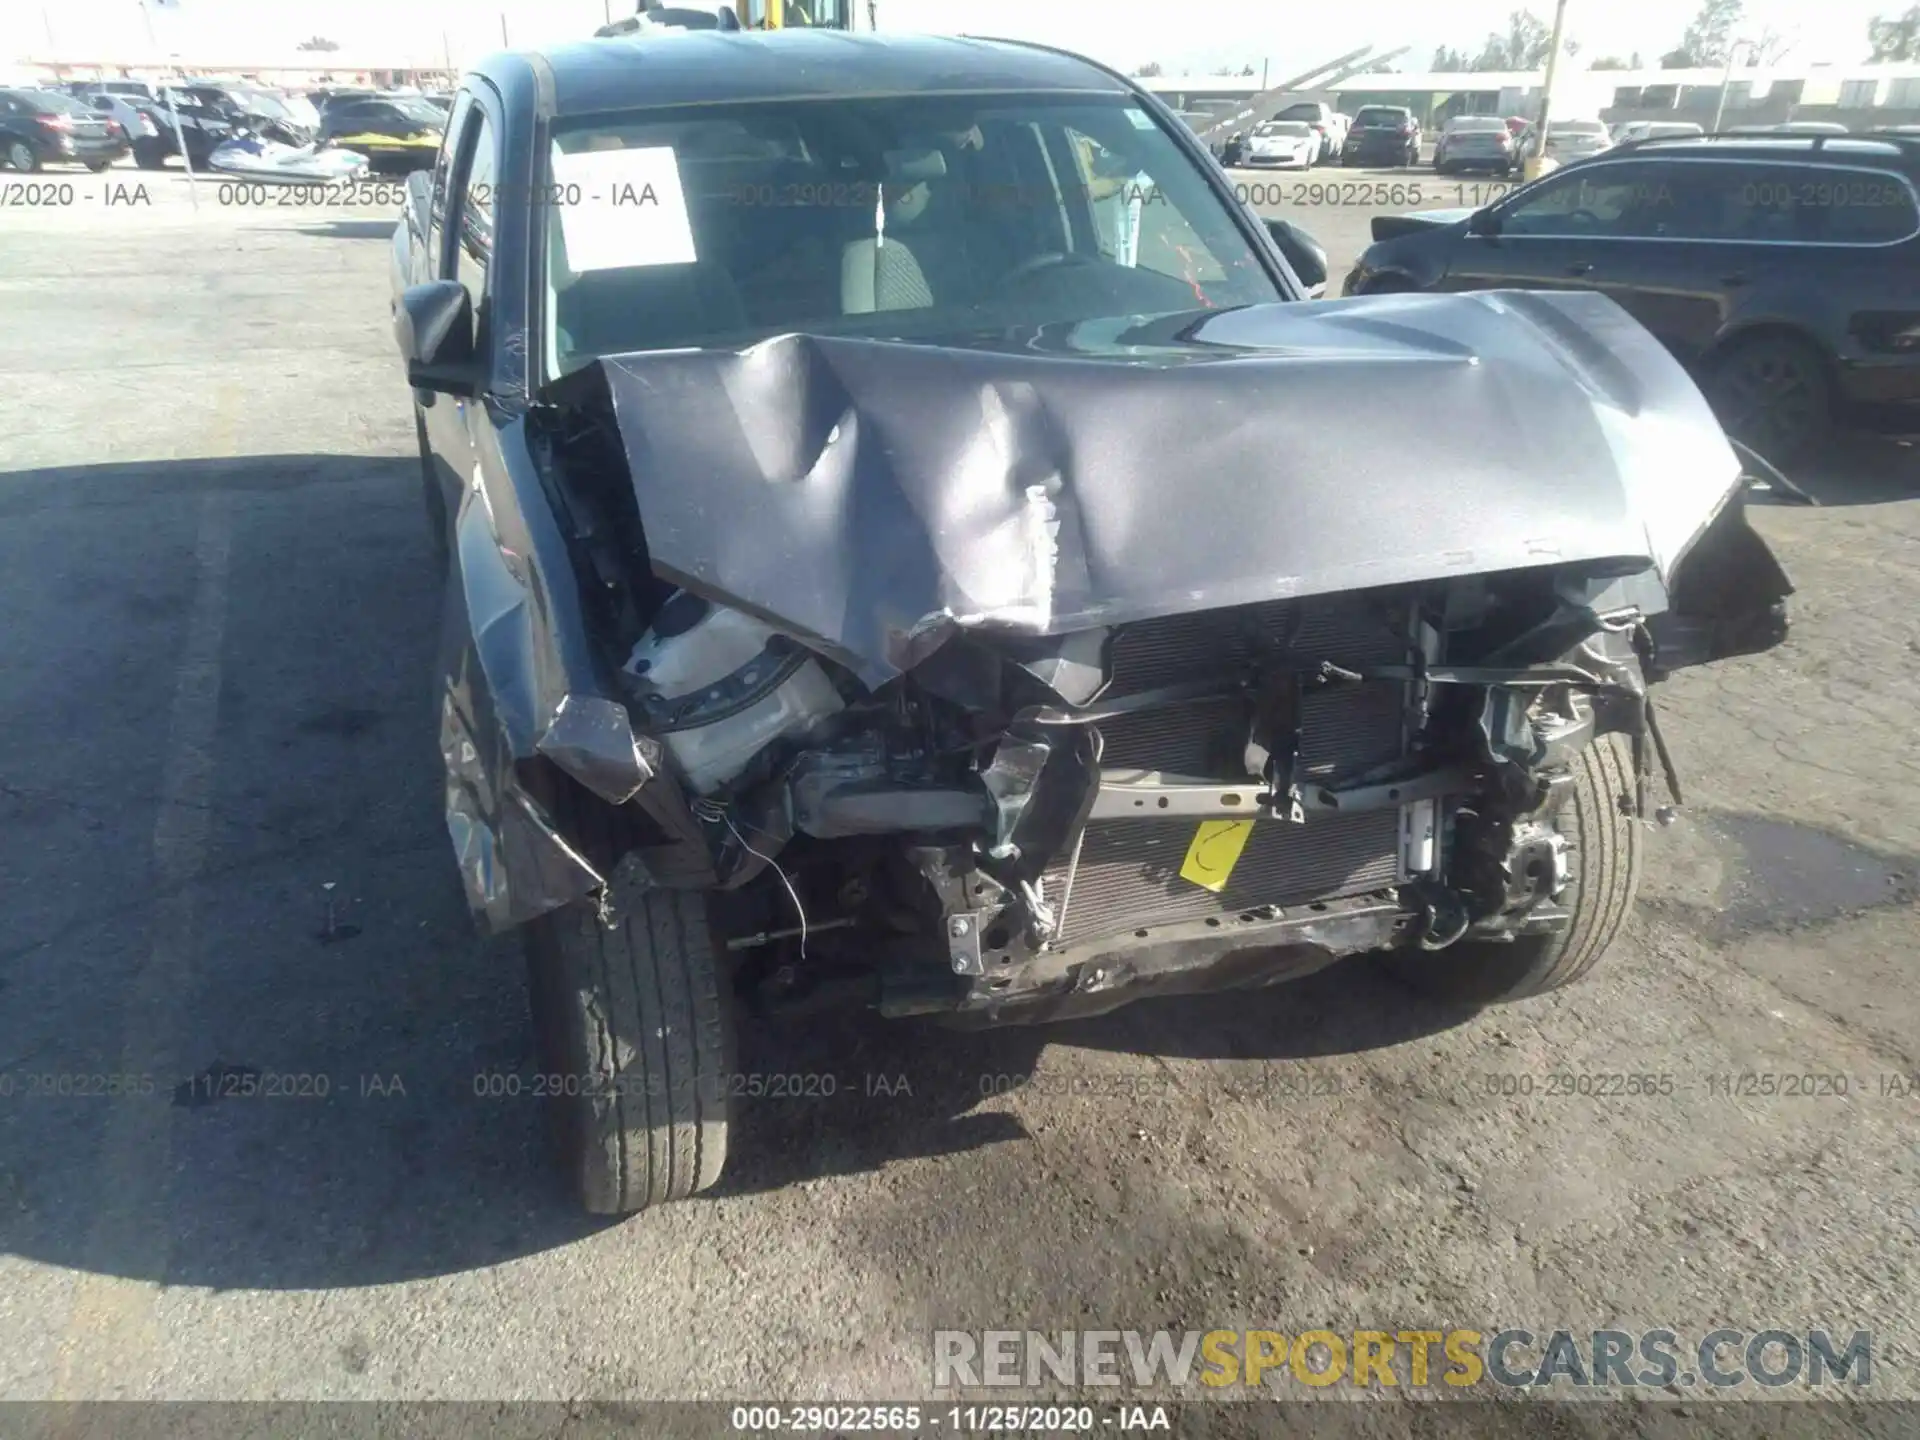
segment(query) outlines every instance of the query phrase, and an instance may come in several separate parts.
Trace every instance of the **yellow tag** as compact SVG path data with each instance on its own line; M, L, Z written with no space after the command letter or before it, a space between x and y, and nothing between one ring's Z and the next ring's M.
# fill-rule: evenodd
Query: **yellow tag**
M1179 873L1182 878L1215 893L1222 891L1250 836L1255 822L1251 820L1202 821L1189 847Z

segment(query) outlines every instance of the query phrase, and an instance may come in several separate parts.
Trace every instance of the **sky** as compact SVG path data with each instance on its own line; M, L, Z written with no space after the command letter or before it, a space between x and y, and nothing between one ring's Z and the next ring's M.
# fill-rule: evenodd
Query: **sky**
M1437 44L1475 51L1490 30L1502 29L1515 0L1372 0L1364 6L1281 5L1271 0L1202 0L1174 5L1152 0L877 0L880 28L997 35L1063 45L1126 70L1155 59L1171 72L1211 70L1215 65L1270 62L1275 80L1365 44L1412 47L1398 67L1424 70ZM634 0L340 0L309 6L283 0L177 0L178 10L156 12L152 21L163 52L260 51L256 64L284 53L309 36L321 34L357 55L394 55L404 63L438 63L444 48L459 65L500 46L502 30L514 46L548 44L589 33L607 16L628 13ZM49 48L72 55L110 46L116 53L151 54L139 0L0 0L0 61L13 61ZM1866 57L1866 23L1876 14L1903 10L1908 0L1747 0L1748 29L1771 28L1796 43L1781 64L1854 63ZM1676 44L1692 12L1693 0L1569 0L1567 28L1586 56L1640 52L1648 65ZM1551 0L1536 0L1535 13L1551 19Z

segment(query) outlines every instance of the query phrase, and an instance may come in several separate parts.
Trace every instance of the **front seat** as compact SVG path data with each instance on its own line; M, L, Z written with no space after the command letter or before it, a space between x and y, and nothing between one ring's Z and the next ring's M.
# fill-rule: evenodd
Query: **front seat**
M842 313L849 315L929 307L934 303L931 290L916 258L902 241L866 236L849 243L843 251L841 283Z
M937 150L889 156L897 176L882 185L886 234L858 236L843 247L841 271L841 310L846 315L931 307L935 296L920 263L910 247L892 232L902 228L910 230L924 215L932 199L931 176L945 174L945 161Z

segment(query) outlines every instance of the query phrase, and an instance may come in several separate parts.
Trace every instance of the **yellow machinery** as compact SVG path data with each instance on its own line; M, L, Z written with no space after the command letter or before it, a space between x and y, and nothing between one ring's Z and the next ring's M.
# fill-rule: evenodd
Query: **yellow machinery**
M854 0L727 0L726 4L678 3L674 0L642 0L635 14L599 27L594 33L601 38L627 37L659 29L706 30L739 30L818 29L852 31ZM867 29L875 28L876 0L867 0Z
M742 27L747 29L766 30L789 28L811 28L841 30L851 30L852 0L735 0L735 8Z

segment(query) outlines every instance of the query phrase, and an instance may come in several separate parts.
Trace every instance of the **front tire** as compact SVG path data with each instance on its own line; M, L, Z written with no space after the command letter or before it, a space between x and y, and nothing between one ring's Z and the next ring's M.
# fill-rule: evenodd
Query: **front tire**
M104 172L111 167L112 161L85 161L85 167L90 173L97 174Z
M1802 459L1831 436L1835 422L1831 383L1823 357L1807 343L1785 335L1766 335L1734 343L1710 365L1702 387L1727 433L1779 467Z
M25 141L16 139L8 142L5 151L7 162L10 168L21 173L37 173L42 167L36 152Z
M1642 828L1626 811L1635 788L1629 740L1618 733L1602 736L1583 751L1573 765L1574 785L1558 823L1568 845L1570 926L1560 932L1521 937L1512 941L1464 940L1439 951L1399 950L1380 957L1393 977L1426 995L1447 1002L1487 1005L1527 999L1570 984L1592 969L1616 937L1635 901L1641 868Z
M165 147L158 142L143 142L134 145L133 153L136 165L141 170L156 171L164 168L167 155Z
M729 1083L735 1065L731 997L724 988L704 893L647 889L622 871L611 886L612 924L604 925L591 904L575 904L531 922L526 933L531 1005L550 1114L552 1136L562 1170L587 1211L605 1216L631 1213L710 1189L720 1177L727 1152Z

